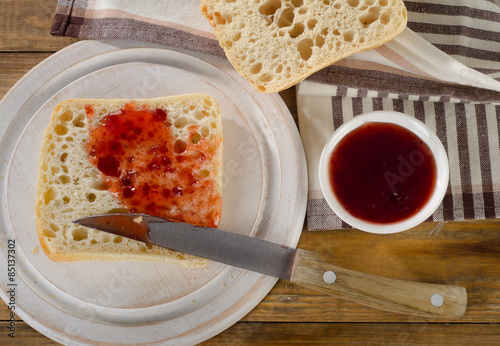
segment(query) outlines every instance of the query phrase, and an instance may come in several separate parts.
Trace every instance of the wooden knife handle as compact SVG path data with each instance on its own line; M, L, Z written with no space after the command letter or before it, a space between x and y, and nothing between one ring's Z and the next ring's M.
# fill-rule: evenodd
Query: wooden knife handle
M386 278L354 271L346 269L320 261L314 253L298 249L293 273L290 281L321 292L376 308L401 313L411 314L434 318L438 317L457 318L465 313L467 302L467 296L465 288L447 285L423 283Z

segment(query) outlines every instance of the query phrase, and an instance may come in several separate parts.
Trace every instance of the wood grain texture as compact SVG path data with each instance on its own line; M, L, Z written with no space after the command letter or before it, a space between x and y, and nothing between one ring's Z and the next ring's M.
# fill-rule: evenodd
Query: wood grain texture
M344 299L379 309L405 314L418 315L430 318L440 317L445 318L459 318L464 314L467 303L467 296L464 288L451 285L442 285L382 277L351 270L321 261L313 252L298 249L293 273L290 282L295 283Z
M55 37L50 34L50 29L58 0L2 0L0 7L1 8L0 21L0 52L39 51L56 51L76 41L76 39L68 38Z

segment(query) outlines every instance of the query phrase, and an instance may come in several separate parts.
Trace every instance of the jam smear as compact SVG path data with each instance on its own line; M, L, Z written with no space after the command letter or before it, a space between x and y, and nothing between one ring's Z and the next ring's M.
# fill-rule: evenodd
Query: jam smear
M434 192L437 176L437 169L435 160L429 147L414 133L398 125L387 123L374 122L365 124L347 134L338 144L330 157L330 177L334 193L339 201L348 212L355 217L370 222L382 224L392 223L404 220L416 214L429 200Z
M214 143L204 138L198 138L195 145L191 139L194 133L190 128L190 138L176 139L171 132L167 111L163 109L150 109L143 107L138 107L131 101L118 112L107 114L97 126L89 126L89 139L86 144L89 160L101 173L106 188L117 197L130 212L143 213L189 223L200 226L217 227L219 222L222 204L221 197L216 190L217 178L210 175L204 167L215 156ZM87 112L89 118L93 116L93 112Z

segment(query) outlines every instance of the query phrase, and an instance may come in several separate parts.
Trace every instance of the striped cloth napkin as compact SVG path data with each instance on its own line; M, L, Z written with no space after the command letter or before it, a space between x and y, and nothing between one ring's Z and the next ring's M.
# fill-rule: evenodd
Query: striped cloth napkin
M307 230L349 228L328 207L320 191L317 168L322 148L327 139L336 128L354 116L374 110L395 110L414 116L434 129L446 148L450 162L450 184L443 203L430 219L436 221L493 218L500 218L500 6L493 0L478 0L473 2L464 0L404 1L408 11L408 28L394 40L379 48L344 59L314 74L297 86L298 123L308 162L309 180L309 195L307 211ZM175 49L204 53L224 58L224 54L213 34L207 20L200 15L199 0L160 0L148 3L126 0L59 0L51 31L53 35L75 37L85 39L131 39L162 44Z

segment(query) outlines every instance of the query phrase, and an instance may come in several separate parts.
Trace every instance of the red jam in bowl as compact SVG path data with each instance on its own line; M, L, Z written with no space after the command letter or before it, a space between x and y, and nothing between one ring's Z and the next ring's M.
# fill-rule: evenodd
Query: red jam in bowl
M435 159L428 145L412 132L401 126L389 123L379 122L368 122L349 132L337 145L330 156L329 169L329 177L334 194L340 203L352 216L365 221L380 224L385 224L403 221L413 216L421 210L430 199L436 187L437 175L437 168Z

